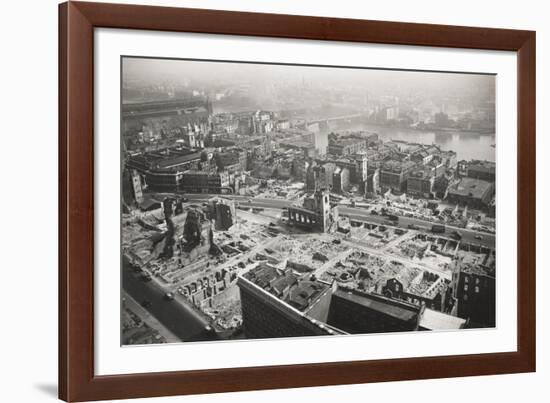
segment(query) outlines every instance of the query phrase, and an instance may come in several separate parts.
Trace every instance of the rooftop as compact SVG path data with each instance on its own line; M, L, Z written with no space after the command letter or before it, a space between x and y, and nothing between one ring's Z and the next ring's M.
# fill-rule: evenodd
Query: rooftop
M474 170L480 172L482 172L495 173L496 165L496 163L491 161L483 161L475 160L477 161L472 161L468 166L469 171L470 170Z
M303 312L315 302L330 286L318 281L311 281L303 279L296 275L290 270L280 270L267 264L263 263L256 268L243 275L243 277L293 307Z
M392 317L405 321L410 321L415 319L419 312L419 307L414 305L399 301L390 299L382 296L343 289L341 287L335 291L333 295L358 304L362 306L385 314Z
M471 265L469 264L463 264L461 268L461 271L465 273L472 274L481 275L489 277L495 277L495 270L494 268L485 266L486 265L476 264Z
M183 155L172 156L172 157L167 156L167 158L157 162L158 168L171 168L192 161L200 159L200 152L190 152Z
M342 147L352 145L359 143L364 143L366 140L364 138L352 137L339 137L336 142L332 141L329 141L329 145L334 146Z
M426 308L421 316L419 324L421 328L432 330L454 330L463 328L467 320L454 316L446 314L430 309Z
M417 178L419 179L428 178L435 175L435 173L432 167L422 167L414 170L410 173L409 178Z
M396 160L389 160L382 165L382 170L386 171L399 172L405 171L409 169L410 169L416 165L414 162L410 161L403 161L403 162Z
M482 198L491 188L493 186L491 182L473 178L463 177L458 183L454 185L449 188L449 193L454 195L467 196L475 198Z

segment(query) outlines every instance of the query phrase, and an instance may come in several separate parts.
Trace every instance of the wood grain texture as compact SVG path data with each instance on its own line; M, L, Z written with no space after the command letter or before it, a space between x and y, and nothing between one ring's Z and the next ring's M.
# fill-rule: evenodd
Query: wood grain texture
M535 370L535 113L535 32L527 31L297 16L142 6L68 2L59 6L59 398L68 401L78 401L313 386L526 372ZM97 27L120 28L339 41L518 51L518 345L518 352L488 354L258 367L109 376L94 376L93 309L94 194L93 135L93 30Z

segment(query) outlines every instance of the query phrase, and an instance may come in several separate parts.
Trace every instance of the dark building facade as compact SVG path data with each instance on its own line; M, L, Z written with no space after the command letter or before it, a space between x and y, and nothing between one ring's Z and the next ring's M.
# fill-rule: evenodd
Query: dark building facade
M461 178L457 183L450 186L447 193L447 198L451 203L455 203L477 209L482 209L487 208L490 204L495 190L494 183L485 180L468 177Z
M467 177L479 179L491 182L495 182L496 176L496 165L494 162L486 161L473 161L468 164L467 169Z
M348 290L340 288L333 293L328 319L330 325L352 334L411 331L418 330L418 325L423 307L374 294L364 293L354 290Z
M380 170L380 180L379 178L380 187L384 190L390 190L398 192L402 192L406 191L407 182L410 172L415 168L416 164L410 161L400 162L402 161L393 160L382 164Z
M182 184L183 176L184 171L200 169L202 162L201 152L182 148L167 148L151 152L143 153L138 155L132 156L126 161L126 167L131 170L136 170L141 177L145 185L155 191L174 191L179 190Z
M459 260L454 263L453 272L452 288L456 306L455 305L456 316L469 320L472 326L495 327L496 321L496 293L495 268L481 264L469 264Z
M228 173L224 171L218 172L189 171L182 173L182 181L178 189L192 193L230 193L233 191L229 186L229 177Z
M325 284L301 279L296 276L289 270L281 270L266 264L262 265L240 277L237 282L240 292L244 332L247 338L268 338L327 335L334 334L343 334L336 329L332 329L325 324L331 297L331 287Z
M424 304L419 305L397 300L380 295L341 287L335 283L331 285L313 278L308 274L297 274L289 268L281 269L262 262L260 265L239 277L237 283L240 291L244 331L247 338L267 338L307 336L393 332L424 330L451 329L463 328L465 320L426 308Z
M407 194L409 195L422 197L427 198L431 198L433 195L433 187L435 180L435 172L431 169L423 167L422 168L414 170L410 173L407 179Z
M388 279L385 286L382 289L382 293L389 298L402 300L417 305L424 305L429 308L438 311L442 311L443 305L444 288L438 286L442 284L438 275L430 272L424 272L424 277L429 277L430 282L432 282L432 286L428 289L421 292L413 292L414 288L410 287L404 287L403 283L396 278Z

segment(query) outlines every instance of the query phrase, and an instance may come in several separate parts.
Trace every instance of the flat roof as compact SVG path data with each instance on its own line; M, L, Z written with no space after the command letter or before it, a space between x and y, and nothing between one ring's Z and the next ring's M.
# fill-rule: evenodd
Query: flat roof
M484 172L495 173L496 165L496 163L491 161L472 161L468 166L468 170L472 169L479 172L480 171Z
M482 198L489 189L493 186L492 183L484 180L467 177L463 177L458 183L454 185L449 188L449 193L454 195L467 196L477 198Z
M385 314L392 317L405 321L414 320L418 314L419 310L417 307L403 302L392 300L381 296L344 290L343 289L339 289L334 292L333 296L339 297L358 304L362 306Z
M304 311L316 301L329 287L321 282L302 279L288 270L283 272L272 266L262 263L256 268L243 275L243 277L276 297L283 302L288 304L300 311ZM287 288L288 288L288 294L284 295Z
M454 330L463 328L467 320L461 318L430 309L426 308L423 313L420 319L419 326L426 329L433 330Z
M185 163L191 161L195 160L200 159L201 152L191 152L185 155L173 156L167 156L166 159L162 159L162 160L157 162L158 168L169 168L177 166Z

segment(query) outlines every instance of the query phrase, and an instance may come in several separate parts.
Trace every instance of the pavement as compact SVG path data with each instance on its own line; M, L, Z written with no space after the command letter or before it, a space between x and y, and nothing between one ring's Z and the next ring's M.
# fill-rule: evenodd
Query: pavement
M143 307L131 296L127 293L123 291L123 297L128 308L139 316L149 327L154 329L159 332L160 335L164 337L167 343L175 343L183 341L170 331Z

